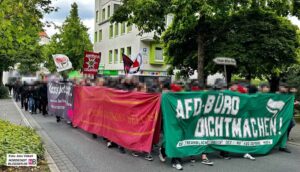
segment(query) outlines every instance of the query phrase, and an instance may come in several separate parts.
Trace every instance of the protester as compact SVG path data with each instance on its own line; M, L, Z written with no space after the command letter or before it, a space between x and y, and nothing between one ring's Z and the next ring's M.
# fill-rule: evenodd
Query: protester
M170 84L166 82L166 83L163 84L162 93L166 93L171 91L175 92L179 92L183 90L182 87L174 83L170 85ZM165 140L163 140L159 149L159 158L161 162L165 162L167 157L165 151ZM182 162L181 158L173 158L171 159L172 167L178 170L183 170ZM163 132L163 119L162 121L162 125L161 132Z
M39 91L40 101L40 103L42 114L43 115L45 116L47 113L48 100L47 93L47 83L45 82L43 82L41 86L38 91Z
M269 93L270 91L270 85L267 83L263 83L261 84L260 84L259 88L259 92L264 93Z
M283 140L279 146L279 151L281 151L286 153L290 153L292 152L288 149L286 144L288 139L288 131L285 133L284 134L282 138ZM275 93L280 94L287 94L289 93L289 89L287 84L285 83L280 83L278 92Z
M290 133L293 127L295 127L296 123L295 118L294 114L295 115L295 110L294 111L294 113L293 117L289 125L287 133L288 140L292 140L292 138L290 138ZM297 92L298 91L296 87L290 87L289 92L290 93L295 95ZM299 106L299 101L295 99L294 104L294 109L296 108L295 107Z

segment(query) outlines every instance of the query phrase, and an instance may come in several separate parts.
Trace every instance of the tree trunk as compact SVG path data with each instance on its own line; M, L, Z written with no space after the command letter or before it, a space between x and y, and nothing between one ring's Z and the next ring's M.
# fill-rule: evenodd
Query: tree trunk
M0 86L3 85L3 72L4 71L0 70Z
M197 42L198 46L197 50L198 64L198 80L200 84L200 85L204 86L205 85L204 80L205 82L204 73L204 56L205 58L204 49L204 43L202 34L200 33L197 38Z
M270 87L270 92L274 93L278 90L279 86L280 78L276 76L271 76L271 79L269 79Z

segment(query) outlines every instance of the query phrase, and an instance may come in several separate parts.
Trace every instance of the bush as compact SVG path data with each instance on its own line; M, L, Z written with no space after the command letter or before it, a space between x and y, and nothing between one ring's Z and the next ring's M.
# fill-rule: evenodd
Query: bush
M0 99L4 99L9 97L9 92L8 88L2 85L0 85Z
M37 156L39 160L44 158L44 150L43 145L41 139L33 129L26 127L15 125L5 121L0 120L0 167L5 165L6 163L6 154L37 154Z

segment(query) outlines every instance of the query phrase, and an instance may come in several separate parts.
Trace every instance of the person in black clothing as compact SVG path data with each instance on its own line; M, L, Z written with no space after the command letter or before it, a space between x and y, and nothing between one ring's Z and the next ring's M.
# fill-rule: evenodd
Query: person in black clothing
M30 85L28 91L28 98L29 112L33 114L34 112L35 106L35 102L34 98L35 96L34 86L32 85Z
M28 86L26 82L25 81L21 87L20 86L21 101L21 108L25 108L25 111L29 110L28 109Z
M40 101L39 90L38 92L39 88L39 83L36 83L33 87L33 97L34 101L33 112L35 114L37 113L37 109L38 109L40 113L41 111L40 105Z
M47 113L48 98L47 95L47 83L42 83L40 88L39 86L39 91L38 89L40 99L40 103L42 115L44 115L44 117Z

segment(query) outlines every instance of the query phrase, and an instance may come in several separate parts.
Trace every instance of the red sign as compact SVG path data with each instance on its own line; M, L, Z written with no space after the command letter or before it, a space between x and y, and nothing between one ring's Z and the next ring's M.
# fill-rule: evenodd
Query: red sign
M84 61L83 66L83 73L86 74L91 74L96 75L98 73L98 69L101 58L101 53L89 52L85 51Z
M73 124L75 127L79 127L86 131L106 138L128 149L143 152L150 152L152 147L152 143L157 143L160 132L160 104L161 98L160 94L153 94L138 92L130 92L102 87L74 87L74 105Z

